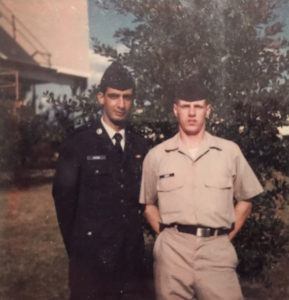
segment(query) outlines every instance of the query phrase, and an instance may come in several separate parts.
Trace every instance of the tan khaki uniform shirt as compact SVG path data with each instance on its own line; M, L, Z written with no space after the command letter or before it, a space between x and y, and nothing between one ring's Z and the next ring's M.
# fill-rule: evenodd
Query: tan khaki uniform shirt
M175 222L183 224L200 225L217 228L222 227L230 228L235 219L233 197L237 200L247 200L261 193L263 189L240 149L235 143L212 135L206 132L195 159L191 158L186 149L180 140L179 134L151 149L144 160L140 200L141 204L156 204L160 212L160 222L167 224Z

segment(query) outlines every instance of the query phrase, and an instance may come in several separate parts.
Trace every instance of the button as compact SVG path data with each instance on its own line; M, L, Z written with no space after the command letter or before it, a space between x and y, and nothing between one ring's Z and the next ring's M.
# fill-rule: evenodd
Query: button
M91 236L92 234L92 232L90 231L86 233L88 234L86 235Z
M99 170L95 170L95 174L99 174Z

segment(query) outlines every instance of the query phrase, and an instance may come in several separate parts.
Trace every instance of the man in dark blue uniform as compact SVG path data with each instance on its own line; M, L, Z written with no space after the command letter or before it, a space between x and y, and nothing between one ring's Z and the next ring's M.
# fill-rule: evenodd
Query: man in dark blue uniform
M99 87L98 100L103 107L101 120L90 126L75 133L67 139L61 149L53 185L53 194L59 223L64 242L69 256L69 280L72 300L95 299L139 299L141 281L144 245L142 227L142 210L138 202L142 161L147 151L147 146L145 140L127 128L126 121L132 106L135 86L134 81L128 71L118 63L114 62L104 73Z

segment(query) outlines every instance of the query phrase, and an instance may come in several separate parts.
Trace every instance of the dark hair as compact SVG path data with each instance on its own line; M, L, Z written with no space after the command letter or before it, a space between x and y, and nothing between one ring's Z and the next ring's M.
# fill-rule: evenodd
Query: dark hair
M122 66L123 65L118 62L113 62L106 70L103 75L99 85L98 88L99 91L105 93L107 88L108 87L109 87L120 90L124 90L131 89L135 90L135 83L133 78L127 69Z

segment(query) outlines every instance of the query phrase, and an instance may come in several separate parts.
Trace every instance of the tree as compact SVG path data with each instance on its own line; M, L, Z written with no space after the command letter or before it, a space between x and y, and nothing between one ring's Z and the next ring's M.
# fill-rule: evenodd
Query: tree
M111 46L102 44L96 38L94 48L96 53L118 60L133 70L137 83L136 112L133 116L134 125L157 142L173 134L176 129L171 107L172 93L174 86L181 80L193 74L199 76L209 88L214 104L213 115L209 125L210 132L237 141L265 187L270 180L276 181L274 187L257 199L254 211L249 221L236 242L241 260L247 263L239 266L241 274L250 275L259 273L283 252L288 237L285 224L277 215L278 200L282 199L283 207L288 200L288 185L283 177L276 177L276 169L288 176L288 143L278 135L278 127L287 123L289 108L288 89L289 85L288 74L289 61L288 42L282 34L283 25L278 20L277 12L286 4L284 0L219 0L215 1L197 0L104 0L95 2L100 9L113 9L123 14L130 14L134 16L135 28L121 28L114 33L117 40L128 48L127 53L119 53Z
M10 98L6 98L2 91L0 91L0 158L0 171L4 173L12 170L13 171L18 169L20 164L20 151L19 146L20 136L17 130L19 121L13 112L13 102Z
M29 169L41 169L54 167L56 149L59 144L61 139L64 135L60 129L59 125L49 120L47 115L36 115L30 105L23 105L22 101L17 101L11 97L7 96L4 89L0 91L0 172L1 177L0 184L27 184L30 178L28 180Z

